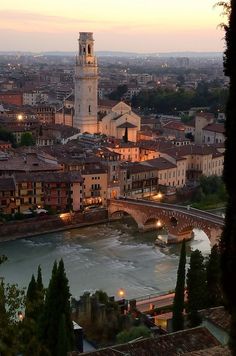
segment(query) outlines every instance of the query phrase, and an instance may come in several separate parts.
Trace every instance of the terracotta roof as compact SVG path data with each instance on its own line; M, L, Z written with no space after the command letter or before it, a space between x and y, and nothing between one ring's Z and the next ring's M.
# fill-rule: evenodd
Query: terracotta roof
M53 164L47 163L39 159L36 154L27 154L25 159L24 156L9 157L8 160L1 161L0 167L0 171L15 172L24 172L43 171L57 171L61 170L61 166L57 164Z
M131 174L134 173L139 173L144 172L151 171L155 170L156 167L145 165L144 165L140 163L125 163L121 165L122 169L123 167L126 168Z
M224 124L220 124L214 123L215 124L210 124L205 126L203 129L203 130L208 131L214 132L221 133L223 134L225 131Z
M176 146L169 149L162 151L169 155L175 157L177 152L178 156L197 155L211 155L209 154L223 156L223 154L219 153L216 148L212 145L197 145L193 144L191 145L185 145L177 147Z
M214 115L213 113L203 112L198 112L197 114L196 112L196 117L203 117L209 120L212 119L214 119Z
M185 126L181 123L173 121L169 122L168 123L163 125L163 127L162 125L163 129L168 129L180 131L185 131Z
M137 341L131 342L121 345L117 345L92 352L84 353L84 355L99 356L118 356L122 353L131 356L174 356L186 354L186 353L204 349L216 346L219 346L219 343L214 337L206 328L202 327L198 327L196 328L190 329L156 337L149 338Z
M176 165L172 163L166 159L162 157L158 158L147 160L141 163L146 166L146 165L151 166L159 170L168 169L176 168Z
M230 350L227 346L216 346L216 347L205 349L204 350L189 352L182 355L184 356L228 356L232 355L232 354Z
M136 128L137 126L129 122L126 122L122 124L118 126L116 127L118 128Z
M169 148L172 148L173 146L171 142L171 141L164 139L166 138L162 138L155 141L151 140L140 140L138 143L139 147L145 149L153 150L156 151L160 151L165 150Z
M15 179L17 183L24 182L49 182L47 183L62 182L69 183L78 182L82 183L83 179L79 171L74 171L72 172L59 172L29 173L21 173L15 174Z
M222 329L227 332L231 331L230 330L230 315L225 309L222 305L221 307L217 307L203 310L200 312L203 318L209 321Z

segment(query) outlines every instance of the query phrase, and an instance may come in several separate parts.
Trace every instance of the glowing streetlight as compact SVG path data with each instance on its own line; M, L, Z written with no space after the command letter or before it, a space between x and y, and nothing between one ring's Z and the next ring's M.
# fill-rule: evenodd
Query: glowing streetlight
M18 318L20 322L24 319L24 316L22 312L20 310L18 313Z
M157 221L157 226L158 228L162 227L162 224L160 220Z
M118 290L118 293L117 293L120 298L122 298L126 295L125 294L124 288L123 290L122 288Z
M17 116L17 120L20 121L24 120L23 119L23 115L22 114L18 114Z
M158 199L162 199L163 195L161 192L158 192L157 197Z

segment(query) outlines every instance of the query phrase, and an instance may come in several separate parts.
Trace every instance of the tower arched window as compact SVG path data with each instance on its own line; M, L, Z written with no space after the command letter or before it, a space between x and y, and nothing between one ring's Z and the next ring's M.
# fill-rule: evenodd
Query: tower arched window
M91 113L91 105L89 105L88 108L88 112Z
M88 45L88 54L91 55L91 47L92 46Z

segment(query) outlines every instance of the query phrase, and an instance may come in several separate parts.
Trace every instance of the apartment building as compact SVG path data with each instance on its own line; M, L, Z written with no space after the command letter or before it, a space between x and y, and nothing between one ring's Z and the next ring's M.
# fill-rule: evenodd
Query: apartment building
M147 198L158 194L158 173L155 167L150 166L137 163L123 163L121 166L121 172L122 170L120 186L121 184L121 194L128 197L143 198Z
M16 192L15 196L16 202L16 207L18 212L22 212L39 207L49 208L57 212L68 211L68 210L79 211L82 209L83 188L83 179L79 172L47 172L43 173L23 173L15 175L16 187Z

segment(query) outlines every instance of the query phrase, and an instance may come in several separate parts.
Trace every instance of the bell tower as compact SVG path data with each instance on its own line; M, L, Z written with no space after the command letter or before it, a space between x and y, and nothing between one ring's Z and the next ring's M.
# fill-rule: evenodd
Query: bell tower
M88 132L92 134L98 132L97 109L97 98L98 76L97 60L94 54L94 46L93 33L89 32L80 32L79 43L79 52L76 57L75 80L75 108L74 127L79 128L81 133Z

